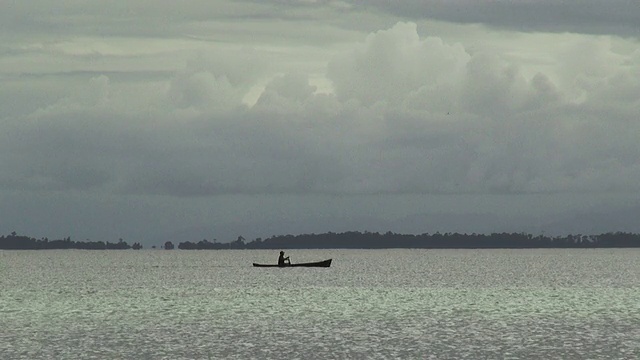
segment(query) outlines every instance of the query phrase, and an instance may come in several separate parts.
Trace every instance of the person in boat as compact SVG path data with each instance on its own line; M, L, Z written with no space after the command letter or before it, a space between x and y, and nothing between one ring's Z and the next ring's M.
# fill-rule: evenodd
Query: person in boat
M280 254L278 260L278 266L286 266L291 264L288 256L286 257L283 255L285 254L284 251L280 251Z

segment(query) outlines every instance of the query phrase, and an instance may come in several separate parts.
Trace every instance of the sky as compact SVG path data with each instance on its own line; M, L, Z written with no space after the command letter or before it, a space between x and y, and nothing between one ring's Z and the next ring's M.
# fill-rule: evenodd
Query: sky
M637 1L477 0L334 1L326 0L194 1L137 0L114 2L79 0L2 0L0 9L0 235L14 231L28 236L114 242L119 239L151 245L166 241L235 240L239 235L249 240L284 234L360 231L411 233L459 232L463 233L522 232L537 234L595 234L611 231L640 231L640 38L640 7Z

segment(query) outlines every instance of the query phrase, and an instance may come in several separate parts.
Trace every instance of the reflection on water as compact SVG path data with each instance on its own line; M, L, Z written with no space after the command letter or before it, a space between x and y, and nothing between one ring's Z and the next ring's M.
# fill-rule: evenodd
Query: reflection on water
M294 359L359 358L508 359L552 358L571 359L640 359L640 250L554 250L324 250L288 251L294 262L335 259L331 268L252 268L251 262L271 263L277 260L277 251L82 251L0 252L0 359L125 358L181 359L208 358L266 359L284 357Z

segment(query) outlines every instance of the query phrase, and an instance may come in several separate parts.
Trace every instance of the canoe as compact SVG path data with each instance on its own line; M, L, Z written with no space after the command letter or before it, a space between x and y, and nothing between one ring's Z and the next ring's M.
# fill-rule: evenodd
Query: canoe
M263 264L253 263L254 268L255 267L330 267L332 260L333 259L324 260L324 261L305 263L301 263L287 264L283 266L280 266L276 264Z

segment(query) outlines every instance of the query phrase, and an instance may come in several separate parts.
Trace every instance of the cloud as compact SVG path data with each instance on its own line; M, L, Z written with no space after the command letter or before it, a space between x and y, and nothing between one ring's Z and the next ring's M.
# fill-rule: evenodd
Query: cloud
M331 62L328 69L328 76L333 82L337 96L341 99L356 99L368 106L376 101L385 101L393 103L399 103L413 92L425 87L433 88L444 87L459 80L461 71L470 57L460 44L452 45L444 44L440 38L432 37L423 40L418 37L415 23L398 23L393 28L370 34L363 43L356 45L354 50Z
M223 106L233 102L237 99L238 95L234 93L233 89L228 79L224 76L217 78L209 72L196 72L194 73L180 74L172 80L168 95L174 104L179 108L198 107Z
M420 37L414 23L399 23L389 29L373 32L336 56L327 65L327 78L333 85L334 93L319 92L307 73L296 71L274 74L272 65L256 60L260 55L251 50L241 49L226 60L197 55L171 77L133 84L102 75L71 81L65 78L69 94L27 115L9 115L1 121L0 163L6 170L0 177L3 189L31 191L91 191L116 194L158 195L189 198L229 194L458 194L638 191L640 182L639 116L640 62L636 53L618 53L610 41L584 36L561 47L568 53L582 48L591 55L583 61L556 52L553 65L531 75L518 62L498 52L467 50L463 44L449 44L437 36ZM264 88L255 105L247 106L242 98L264 82ZM564 68L574 72L562 78Z
M639 38L640 31L637 25L640 21L640 9L635 1L623 0L601 1L597 0L575 1L533 0L515 1L465 0L416 0L394 1L374 0L366 2L366 5L356 1L350 1L355 6L374 6L386 12L410 19L430 19L448 22L468 24L482 24L493 27L516 31L531 32L568 32L588 34L607 34Z

